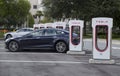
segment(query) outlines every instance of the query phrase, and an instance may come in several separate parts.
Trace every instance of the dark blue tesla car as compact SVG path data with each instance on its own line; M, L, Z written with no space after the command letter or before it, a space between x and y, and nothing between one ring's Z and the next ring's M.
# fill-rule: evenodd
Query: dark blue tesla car
M62 53L66 52L68 50L69 46L69 32L65 30L64 30L49 28L50 29L46 29L36 30L30 33L20 37L12 38L6 40L5 42L6 48L10 51L14 52L19 51L25 49L55 49L57 52Z

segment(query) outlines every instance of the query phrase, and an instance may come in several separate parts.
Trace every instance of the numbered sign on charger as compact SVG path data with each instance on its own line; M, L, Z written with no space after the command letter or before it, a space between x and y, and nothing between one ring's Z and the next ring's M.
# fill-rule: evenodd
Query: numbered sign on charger
M70 20L69 23L69 33L70 31L69 38L69 44L70 42L69 47L70 51L82 51L82 47L83 39L82 41L83 35L83 23L85 23L81 20Z
M98 18L93 18L92 21L93 35L93 59L110 59L111 47L111 35L113 24L113 19L111 18L105 18L102 17Z

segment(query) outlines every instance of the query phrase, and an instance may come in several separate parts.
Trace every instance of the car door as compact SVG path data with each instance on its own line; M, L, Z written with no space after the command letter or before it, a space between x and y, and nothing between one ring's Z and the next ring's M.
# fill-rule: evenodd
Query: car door
M52 48L54 44L54 40L57 38L56 31L53 29L46 29L45 31L44 29L43 36L41 38L41 43L43 48Z
M25 37L21 40L21 44L24 49L31 48L31 49L34 48L32 49L39 48L40 48L41 44L42 46L41 42L41 38L43 34L43 30L38 30L33 32L32 32L24 36Z
M18 32L17 31L17 35L21 36L29 33L31 31L27 31L30 29L24 29L26 28L22 29Z
M16 36L21 36L26 34L24 34L26 30L26 29L21 29L17 31L16 32Z

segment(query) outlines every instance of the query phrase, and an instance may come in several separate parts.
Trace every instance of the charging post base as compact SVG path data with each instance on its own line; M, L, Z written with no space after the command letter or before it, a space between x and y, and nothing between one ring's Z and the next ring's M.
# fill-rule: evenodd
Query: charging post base
M76 54L81 55L85 55L87 53L84 51L68 51L67 54Z
M99 59L101 60L97 59L89 59L89 63L96 64L115 64L115 60L110 60L112 59L108 60L103 60Z

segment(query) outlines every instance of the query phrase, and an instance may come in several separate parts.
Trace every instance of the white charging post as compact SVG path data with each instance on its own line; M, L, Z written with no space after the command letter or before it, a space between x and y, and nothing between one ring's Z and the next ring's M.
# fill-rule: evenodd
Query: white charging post
M47 28L45 26L45 24L39 24L39 29Z
M46 23L45 26L47 28L54 28L53 23Z
M60 29L65 29L66 27L66 22L55 22L54 24L55 28Z
M113 23L113 19L111 18L107 18L102 17L98 18L93 18L92 21L93 35L93 59L91 59L90 58L89 63L98 63L109 64L113 64L116 62L113 60L111 60L111 49L112 51L111 46L112 43L110 42L112 41L111 38ZM101 39L101 37L104 37L104 39Z
M70 20L69 23L69 52L68 50L67 54L85 54L85 51L83 51L83 26L84 28L83 24L84 26L84 21L80 20Z

